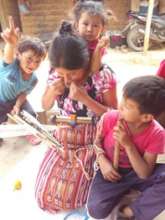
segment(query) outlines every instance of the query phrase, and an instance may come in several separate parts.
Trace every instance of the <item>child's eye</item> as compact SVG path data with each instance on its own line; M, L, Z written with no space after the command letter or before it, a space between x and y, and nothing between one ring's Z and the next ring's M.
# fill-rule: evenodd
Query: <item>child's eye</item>
M32 58L28 57L27 60L27 62L32 62Z
M35 64L39 64L41 61L39 60L34 62L37 63Z
M88 23L83 23L84 26L88 26Z
M96 24L92 26L95 28L97 28L99 26Z

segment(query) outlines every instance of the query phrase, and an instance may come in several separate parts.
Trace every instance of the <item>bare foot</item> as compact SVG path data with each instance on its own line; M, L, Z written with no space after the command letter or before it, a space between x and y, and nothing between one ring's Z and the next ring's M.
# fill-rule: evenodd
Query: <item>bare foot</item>
M121 210L122 216L125 218L131 219L134 215L132 209L128 206L124 206Z

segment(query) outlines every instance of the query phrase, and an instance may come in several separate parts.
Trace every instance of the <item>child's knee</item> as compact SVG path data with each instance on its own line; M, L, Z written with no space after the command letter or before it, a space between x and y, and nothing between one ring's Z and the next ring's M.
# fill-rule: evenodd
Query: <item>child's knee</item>
M101 204L96 201L88 201L87 206L88 213L90 217L97 219L102 219L106 218L109 214L110 213L110 209L107 208L102 206Z

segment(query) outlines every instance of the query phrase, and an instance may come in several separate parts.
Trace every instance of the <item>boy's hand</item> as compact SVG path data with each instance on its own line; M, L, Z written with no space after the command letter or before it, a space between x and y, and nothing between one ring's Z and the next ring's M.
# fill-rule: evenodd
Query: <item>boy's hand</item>
M1 33L1 36L5 42L11 45L16 46L19 39L21 35L20 32L19 28L17 28L15 27L13 18L10 15L9 20L9 28L8 28Z
M115 126L113 134L113 136L116 142L118 142L121 146L125 148L129 147L133 145L132 141L126 130L122 121L123 120L119 120L117 124L117 126Z
M105 179L112 182L116 182L120 180L121 179L121 175L114 169L110 161L103 155L104 156L100 157L99 162L99 166L101 171L104 178Z
M105 48L107 48L109 46L110 42L110 41L108 36L104 36L100 38L98 43L97 46L98 49Z
M15 105L12 110L11 113L13 115L17 114L18 115L20 111L20 107L19 107L16 105Z

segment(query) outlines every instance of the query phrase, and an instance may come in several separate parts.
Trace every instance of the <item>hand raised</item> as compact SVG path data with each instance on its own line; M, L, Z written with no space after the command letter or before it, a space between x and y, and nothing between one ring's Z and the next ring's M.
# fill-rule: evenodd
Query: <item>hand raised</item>
M100 38L98 43L97 46L99 48L104 48L108 47L110 42L109 37L105 36L104 36Z
M13 18L10 15L9 20L9 28L5 29L1 34L1 36L5 42L14 46L16 46L17 43L20 38L21 35L20 32L19 28L17 28L15 27Z

